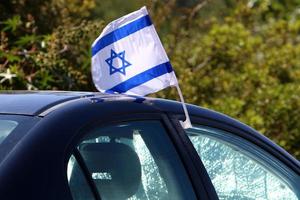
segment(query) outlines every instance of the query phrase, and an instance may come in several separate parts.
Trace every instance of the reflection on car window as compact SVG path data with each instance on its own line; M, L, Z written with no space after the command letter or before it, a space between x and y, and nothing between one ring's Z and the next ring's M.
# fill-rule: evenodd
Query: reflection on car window
M195 127L188 130L187 133L202 161L210 177L220 199L250 199L273 200L297 200L298 198L289 185L287 181L285 181L280 177L280 173L275 171L266 165L261 164L261 161L255 157L255 155L250 156L245 150L239 147L214 136L214 131L203 127Z
M139 121L137 122L123 123L95 129L88 133L77 147L89 172L91 178L102 199L128 199L132 200L143 199L149 200L162 199L196 199L191 185L184 169L177 154L162 125L156 121ZM82 184L75 178L72 170L69 170L70 182L70 187L75 187ZM73 198L76 200L81 198Z
M15 129L18 124L16 121L8 120L0 120L0 145L8 135Z
M91 190L91 189L88 184L87 181L84 176L83 172L74 156L71 156L68 163L67 170L67 176L70 187L71 192L74 199L79 200L93 200L95 199ZM82 184L76 184L76 182L80 182ZM72 180L76 177L76 181Z

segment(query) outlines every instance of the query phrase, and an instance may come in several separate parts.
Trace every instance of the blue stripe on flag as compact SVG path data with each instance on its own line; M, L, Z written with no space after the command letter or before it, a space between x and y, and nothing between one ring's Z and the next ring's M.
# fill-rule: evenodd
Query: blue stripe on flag
M172 67L170 63L171 62L167 62L156 66L141 73L117 85L110 89L105 91L107 93L113 93L115 92L122 93L126 92L131 89L138 86L143 84L151 80L167 73L169 73L173 71Z
M115 30L104 36L100 39L97 42L92 48L92 56L93 56L99 52L100 50L113 43L117 41L146 27L152 25L151 19L150 19L149 15L146 15L126 25Z

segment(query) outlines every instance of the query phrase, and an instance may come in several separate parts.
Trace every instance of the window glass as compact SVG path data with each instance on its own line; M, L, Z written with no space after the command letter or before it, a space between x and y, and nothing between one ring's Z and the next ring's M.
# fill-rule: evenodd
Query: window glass
M74 156L71 156L68 163L67 170L67 176L70 187L71 192L73 199L80 200L94 200L94 197L90 187L89 186L86 179L85 178L83 172Z
M205 127L194 127L186 131L202 161L210 177L220 199L249 199L272 200L297 200L297 193L299 194L297 187L293 187L293 180L288 180L283 176L288 170L278 164L276 160L269 155L265 155L265 161L263 154L258 150L259 148L245 141L230 134L218 130ZM299 180L298 176L290 172L291 179Z
M15 146L29 131L40 119L41 118L31 116L15 115L0 114L0 163L4 160L11 150L13 150Z
M0 120L0 145L8 135L15 129L18 124L16 121L8 120Z
M89 132L80 143L77 148L81 155L89 171L89 173L102 199L128 199L132 200L143 199L149 200L162 199L196 199L193 190L183 166L162 125L157 121L139 121L116 124L111 126L96 128Z

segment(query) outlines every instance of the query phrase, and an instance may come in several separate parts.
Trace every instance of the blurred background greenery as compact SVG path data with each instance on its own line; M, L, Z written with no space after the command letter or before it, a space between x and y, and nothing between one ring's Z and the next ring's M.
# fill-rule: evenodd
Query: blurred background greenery
M186 101L197 105L216 110L238 119L260 131L286 149L300 160L300 0L140 0L112 0L108 1L100 0L12 0L0 2L0 89L29 90L80 90L95 91L90 74L90 47L92 42L100 33L105 25L112 20L147 5L153 21L178 76ZM177 99L176 89L168 89L154 95L159 97Z

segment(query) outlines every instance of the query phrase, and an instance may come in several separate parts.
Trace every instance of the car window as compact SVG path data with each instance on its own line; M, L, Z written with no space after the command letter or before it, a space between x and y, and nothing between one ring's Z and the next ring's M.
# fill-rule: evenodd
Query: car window
M18 124L16 121L8 120L0 120L0 145L8 135L15 129Z
M10 115L4 114L0 114L0 164L3 160L15 146L29 131L40 119L41 118L30 116L15 115L9 114Z
M83 172L74 156L72 155L69 160L67 168L67 175L68 181L73 198L77 200L93 200L95 199L87 181L84 176Z
M101 199L147 199L151 200L160 199L196 199L191 184L183 166L162 124L158 121L136 121L132 122L120 123L108 126L95 128L88 133L81 141L77 148L87 168L93 183L99 193ZM73 170L69 170L69 184L71 188L81 184L74 173L74 166ZM75 200L80 199L80 197L73 196ZM73 161L70 159L69 163Z
M220 199L238 200L243 199L280 200L298 200L297 194L299 195L299 177L291 171L279 163L276 159L262 151L256 146L238 137L219 130L201 126L194 126L194 127L186 131L188 135L203 163L209 175L217 193Z

